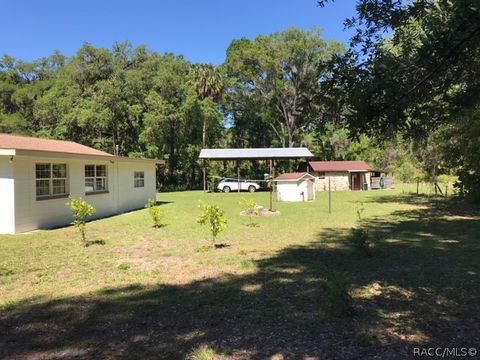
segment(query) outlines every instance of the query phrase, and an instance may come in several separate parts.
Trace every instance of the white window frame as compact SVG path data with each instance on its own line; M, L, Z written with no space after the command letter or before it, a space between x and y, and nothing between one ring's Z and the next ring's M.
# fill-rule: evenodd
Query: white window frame
M56 163L40 162L35 164L35 194L37 199L44 199L60 197L65 197L69 195L68 171L68 165L65 163ZM37 178L37 165L49 165L49 177L43 178ZM38 181L48 181L49 187L48 194L37 195L37 190L38 186L37 185ZM65 191L62 193L53 193L53 184L54 180L63 180L65 183ZM54 165L65 165L65 177L54 177L53 168Z
M145 186L145 172L143 171L134 171L134 188L144 188ZM141 173L141 177L140 175ZM141 186L140 184L141 182Z
M85 194L106 193L109 191L108 188L108 166L105 164L85 164L84 169L84 176ZM86 170L87 166L93 166L94 174L94 176L86 176ZM91 191L87 191L86 188L86 181L89 180L93 180L93 190ZM99 167L102 166L105 168L105 175L103 176L98 176L97 173L97 167ZM100 189L97 188L97 181L98 179L102 179L104 184L105 184L104 188Z

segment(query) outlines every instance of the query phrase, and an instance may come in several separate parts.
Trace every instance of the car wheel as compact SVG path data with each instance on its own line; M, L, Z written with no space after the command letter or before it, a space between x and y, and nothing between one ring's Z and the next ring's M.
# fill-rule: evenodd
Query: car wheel
M248 187L248 191L251 193L255 192L256 190L255 186L251 185Z
M224 186L223 189L224 192L227 193L231 191L231 188L228 186Z

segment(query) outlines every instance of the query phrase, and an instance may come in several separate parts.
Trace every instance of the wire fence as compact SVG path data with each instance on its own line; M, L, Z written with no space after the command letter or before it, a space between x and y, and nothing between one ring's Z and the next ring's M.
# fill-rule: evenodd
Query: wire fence
M417 182L413 183L401 183L394 185L398 189L403 193L411 193L425 195L434 195L451 196L456 194L456 189L453 183L436 183L438 184L427 182Z

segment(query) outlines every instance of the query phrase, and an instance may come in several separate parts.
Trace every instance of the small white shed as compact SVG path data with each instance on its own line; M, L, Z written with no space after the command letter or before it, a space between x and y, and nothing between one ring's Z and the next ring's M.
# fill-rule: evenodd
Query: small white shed
M294 173L285 173L274 179L276 185L277 199L280 201L297 202L315 200L315 177L306 172L296 172Z

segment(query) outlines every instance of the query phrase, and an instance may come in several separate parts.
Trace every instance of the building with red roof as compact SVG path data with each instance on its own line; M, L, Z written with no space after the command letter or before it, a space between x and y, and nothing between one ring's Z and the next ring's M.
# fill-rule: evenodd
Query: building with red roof
M0 234L13 234L43 228L65 225L72 221L71 211L65 205L69 196L83 198L96 208L96 217L106 216L143 207L149 198L156 198L156 165L161 161L150 159L137 159L117 156L71 141L45 139L7 134L0 134L0 219Z
M301 167L303 169L316 177L316 190L321 191L328 190L330 181L330 186L331 190L362 190L370 188L370 181L372 173L375 172L365 161L356 160L352 161L311 161Z

